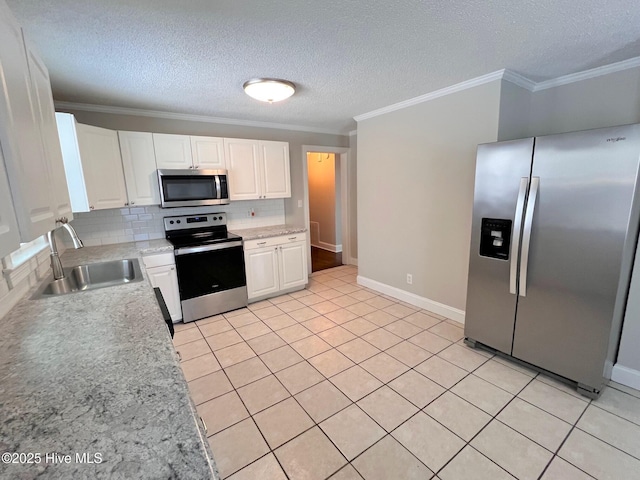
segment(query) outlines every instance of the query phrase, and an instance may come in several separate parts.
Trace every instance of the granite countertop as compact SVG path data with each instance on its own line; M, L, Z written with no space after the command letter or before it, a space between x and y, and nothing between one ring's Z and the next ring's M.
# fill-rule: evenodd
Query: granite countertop
M4 464L0 466L0 478L34 478L199 479L218 478L210 448L197 423L197 415L166 326L141 262L144 278L141 282L73 294L33 300L34 288L0 322L0 452L41 454L39 464ZM84 263L139 257L143 252L147 254L168 251L168 242L160 240L67 250L62 258L63 265L69 266ZM75 453L86 454L93 463L79 463ZM71 455L70 463L60 463L64 455ZM56 460L46 454L57 454Z
M306 227L282 224L284 225L278 225L245 229L230 230L230 232L241 236L245 241L278 236L306 232L307 228Z

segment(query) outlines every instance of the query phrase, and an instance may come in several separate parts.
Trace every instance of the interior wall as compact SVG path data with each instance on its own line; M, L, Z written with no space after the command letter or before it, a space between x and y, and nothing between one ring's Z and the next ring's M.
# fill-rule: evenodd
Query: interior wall
M533 94L528 136L535 136L598 128L635 123L640 122L640 67L635 68L539 91Z
M416 295L458 310L465 309L476 150L478 144L497 141L501 82L496 81L358 122L357 140L358 256L359 274L366 278ZM412 285L407 284L406 276L409 272L413 277Z
M350 240L350 252L351 260L357 265L358 253L358 230L357 180L357 166L358 162L357 139L357 135L354 134L349 137L350 154L348 168L348 177L349 183L347 187L349 194L349 200L348 205L350 222L348 236ZM345 262L350 259L344 259ZM343 237L343 242L346 240Z
M336 190L339 194L336 184L336 169L335 154L329 153L313 153L307 154L309 191L309 209L310 221L318 224L318 237L316 242L314 233L311 234L311 244L321 248L327 248L335 251L337 245L336 216Z
M60 109L75 115L78 122L116 130L121 130L211 136L237 138L248 138L289 142L291 183L292 197L284 200L286 224L294 225L304 225L304 194L302 145L320 145L336 147L348 147L350 141L348 136L237 125L233 125L185 120L132 115L128 115Z

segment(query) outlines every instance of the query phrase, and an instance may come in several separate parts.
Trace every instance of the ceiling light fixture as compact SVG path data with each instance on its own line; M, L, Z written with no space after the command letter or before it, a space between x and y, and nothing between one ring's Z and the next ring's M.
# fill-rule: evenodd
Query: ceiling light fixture
M245 82L243 86L245 93L251 97L258 100L271 103L280 101L290 97L295 93L295 85L291 82L285 80L268 78L256 78Z

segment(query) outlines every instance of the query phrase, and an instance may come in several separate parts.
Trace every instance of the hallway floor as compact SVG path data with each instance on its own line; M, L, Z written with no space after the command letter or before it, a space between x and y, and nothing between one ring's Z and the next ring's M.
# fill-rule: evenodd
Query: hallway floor
M471 349L462 343L463 331L460 324L356 285L356 267L343 266L314 273L306 290L252 304L247 308L177 327L174 342L181 355L183 371L199 413L207 425L209 440L221 477L236 480L324 480L393 480L428 479L521 480L640 479L640 392L621 386L608 386L598 401L590 401L561 383L483 351Z
M321 249L317 247L311 246L312 272L314 272L330 268L337 267L342 265L342 252L335 253L327 250Z

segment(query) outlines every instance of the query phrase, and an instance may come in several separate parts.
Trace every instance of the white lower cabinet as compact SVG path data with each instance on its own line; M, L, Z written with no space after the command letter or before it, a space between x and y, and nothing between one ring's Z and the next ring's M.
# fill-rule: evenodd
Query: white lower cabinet
M308 281L306 233L255 240L245 242L244 249L248 296L249 300L262 299L304 288Z
M182 313L180 300L177 274L175 264L175 259L173 253L166 253L154 255L144 256L142 259L152 287L159 287L170 314L171 318L174 323L182 319Z

